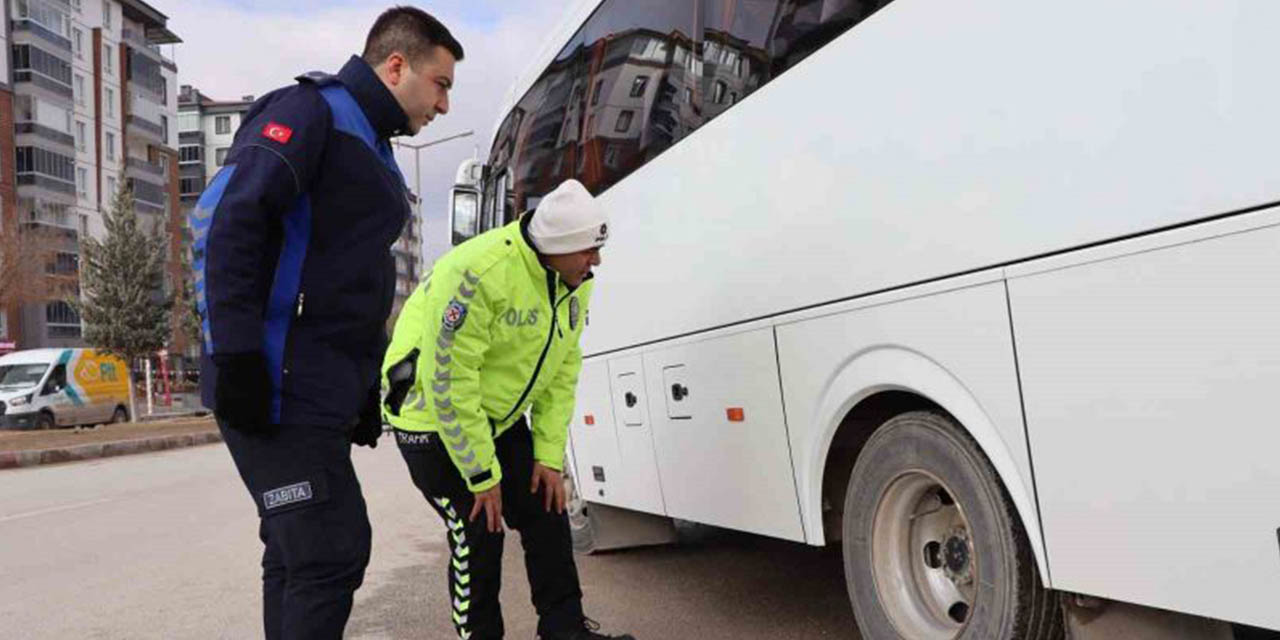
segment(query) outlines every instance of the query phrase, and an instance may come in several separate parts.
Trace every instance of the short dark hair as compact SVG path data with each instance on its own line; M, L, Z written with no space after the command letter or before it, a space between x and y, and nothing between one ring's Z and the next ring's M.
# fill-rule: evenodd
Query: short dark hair
M399 52L407 58L411 64L423 60L432 54L434 46L442 46L460 62L464 56L463 47L443 24L431 15L417 8L405 6L396 6L382 13L375 22L368 35L362 57L371 66L381 65L393 52Z

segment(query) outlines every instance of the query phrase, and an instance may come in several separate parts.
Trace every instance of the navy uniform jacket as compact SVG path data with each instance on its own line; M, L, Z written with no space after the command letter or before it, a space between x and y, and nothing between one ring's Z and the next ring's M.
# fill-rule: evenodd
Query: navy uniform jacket
M406 133L408 118L396 100L363 59L353 56L335 77L315 72L298 78L299 83L262 96L245 115L224 164L189 215L194 238L193 262L197 303L203 323L202 400L215 411L216 366L211 355L262 352L274 388L271 414L274 424L351 425L375 384L386 343L385 322L391 309L396 284L395 263L390 251L411 213L404 182L387 139Z

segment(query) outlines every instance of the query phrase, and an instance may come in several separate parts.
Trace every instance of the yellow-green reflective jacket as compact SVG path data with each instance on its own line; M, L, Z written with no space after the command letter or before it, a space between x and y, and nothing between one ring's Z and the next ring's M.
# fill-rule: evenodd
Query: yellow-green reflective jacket
M486 490L499 483L503 475L495 455L494 440L531 408L534 460L562 471L569 422L574 408L574 395L581 364L580 336L585 325L592 286L590 279L571 291L552 270L544 268L521 229L523 219L463 243L438 260L425 280L408 299L397 321L383 365L384 418L402 431L437 431L451 458L474 493ZM396 403L397 387L404 401Z

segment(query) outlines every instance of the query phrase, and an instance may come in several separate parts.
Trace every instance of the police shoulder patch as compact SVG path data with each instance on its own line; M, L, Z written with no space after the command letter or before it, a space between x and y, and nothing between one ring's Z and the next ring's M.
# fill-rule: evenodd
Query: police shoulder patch
M455 332L461 329L465 321L468 311L466 306L454 298L449 304L444 312L442 320L442 327L449 331Z

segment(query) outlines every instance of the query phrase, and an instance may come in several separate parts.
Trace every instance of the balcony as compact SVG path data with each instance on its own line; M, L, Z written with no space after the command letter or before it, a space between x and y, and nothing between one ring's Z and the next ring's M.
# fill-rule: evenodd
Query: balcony
M128 157L126 165L129 169L133 169L158 177L163 183L166 172L164 168L160 165L141 158L132 157Z
M138 212L145 213L165 214L168 199L165 187L156 184L149 179L140 179L136 176L127 178L135 201L135 207Z
M75 140L74 136L56 130L33 122L17 122L15 125L15 133L19 135L28 134L37 136L46 140L52 141L69 148L74 148L75 144Z
M76 196L76 187L74 183L61 180L37 173L31 172L18 172L17 177L17 183L19 187L27 186L38 187L53 193L69 196L69 203L74 203Z
M69 210L52 210L41 207L37 207L27 211L21 220L25 224L47 226L73 232L79 232L78 216Z
M62 83L39 72L28 69L15 69L13 72L14 83L20 83L27 82L65 98L69 101L74 99L74 92L71 86Z
M151 43L147 40L145 33L134 29L123 28L123 40L137 50L151 55L157 61L164 61L159 45Z
M12 21L13 32L17 33L28 32L38 37L45 42L67 53L73 52L71 40L34 21L27 19L16 19Z

